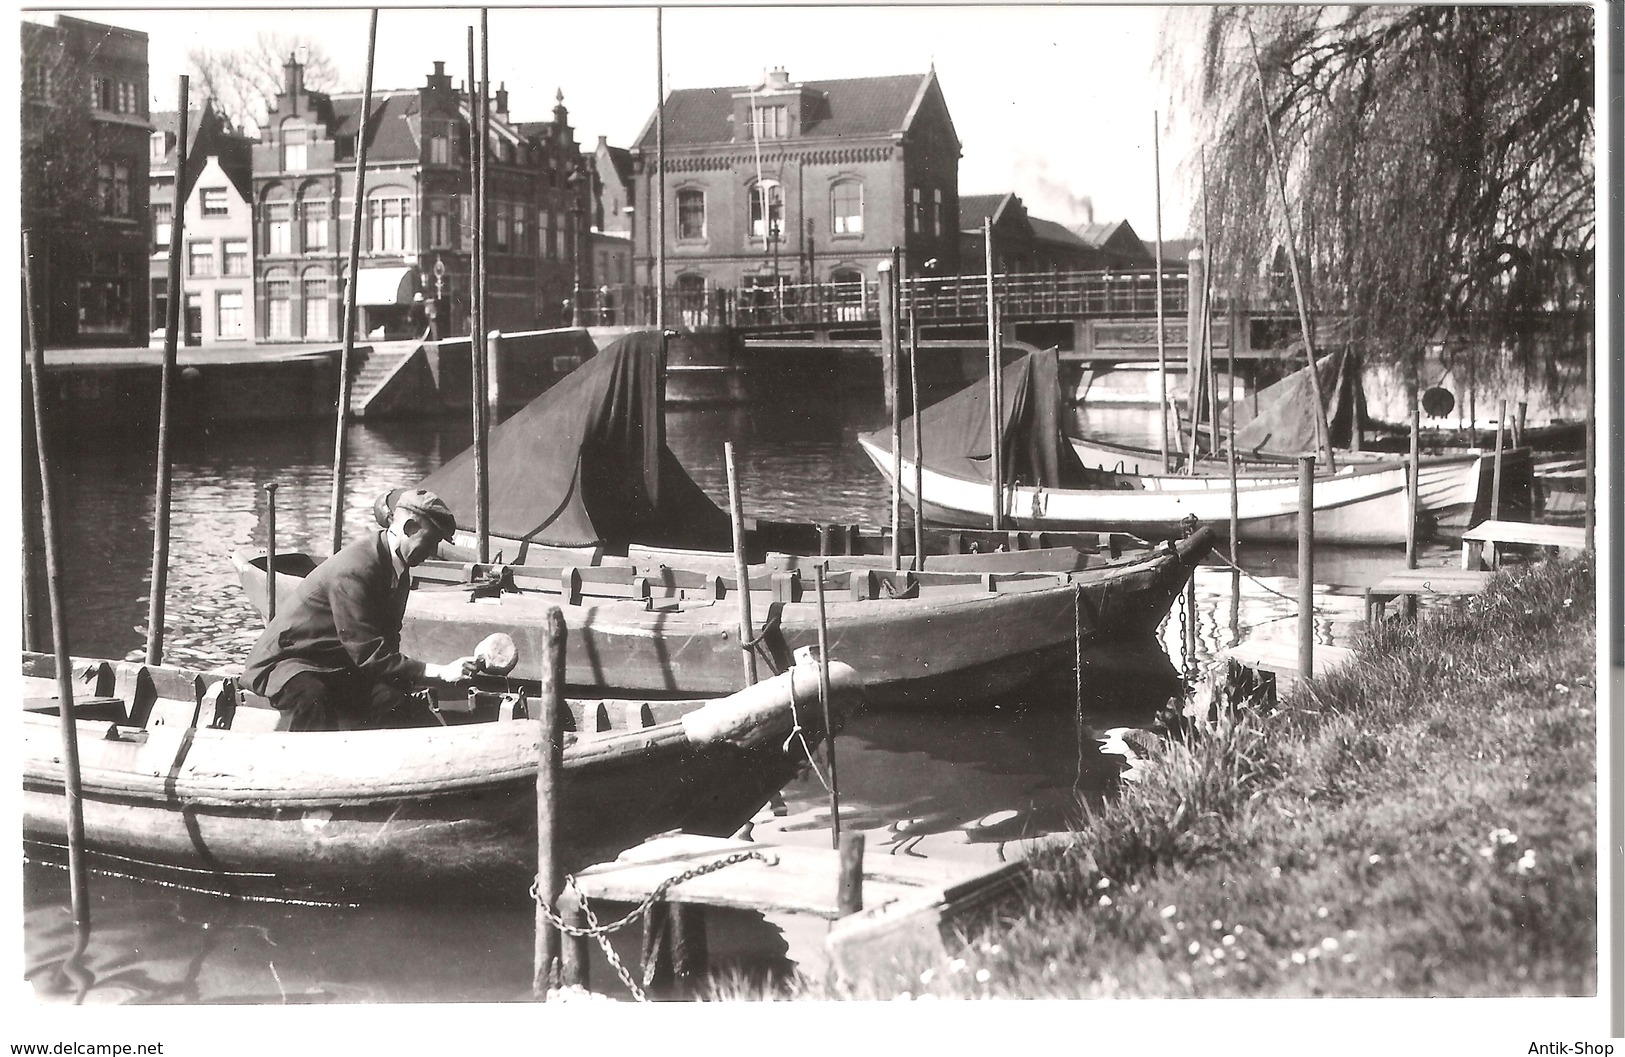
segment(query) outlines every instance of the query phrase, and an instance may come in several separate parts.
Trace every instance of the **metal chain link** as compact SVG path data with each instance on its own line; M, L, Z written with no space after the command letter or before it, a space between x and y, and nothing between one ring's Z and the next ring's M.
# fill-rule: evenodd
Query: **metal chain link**
M645 996L612 948L607 937L637 920L672 887L738 863L755 859L771 867L778 864L778 858L757 850L748 850L734 853L689 869L663 880L638 906L618 920L606 925L600 925L574 875L566 874L565 889L575 889L584 916L589 924L585 928L565 923L540 895L538 877L529 888L530 896L550 923L563 935L593 938L597 940L611 965L637 1001L647 1001Z

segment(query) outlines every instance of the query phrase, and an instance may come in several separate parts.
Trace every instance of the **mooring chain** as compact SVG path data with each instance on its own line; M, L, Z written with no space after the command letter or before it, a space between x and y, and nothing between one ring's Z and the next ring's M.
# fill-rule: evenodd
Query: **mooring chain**
M531 897L551 924L565 936L595 938L604 951L606 958L638 1002L645 1001L645 996L612 948L607 936L638 920L672 887L738 863L754 859L775 867L779 861L777 857L758 850L747 850L733 853L689 869L665 879L636 907L620 919L606 925L600 925L574 875L566 874L565 889L575 889L587 926L581 927L566 923L542 897L539 890L539 878L533 881L529 891Z
M1179 616L1179 624L1182 665L1182 675L1187 685L1193 683L1195 664L1191 650L1188 629L1188 616L1185 591L1182 587L1177 596L1177 605Z
M1214 549L1210 554L1228 566L1233 570L1247 577L1265 591L1287 601L1296 603L1298 599L1287 595L1270 587L1253 574L1230 561L1226 556ZM1312 608L1317 612L1323 612L1323 608L1317 606Z

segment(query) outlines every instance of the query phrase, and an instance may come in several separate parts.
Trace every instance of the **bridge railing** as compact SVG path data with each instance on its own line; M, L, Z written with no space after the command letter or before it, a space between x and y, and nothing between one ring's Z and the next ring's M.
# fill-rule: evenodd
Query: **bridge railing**
M682 326L725 325L745 328L875 322L879 317L879 281L865 280L805 284L787 283L729 288L669 287L665 294L667 321ZM995 298L1008 319L1063 319L1089 316L1150 315L1156 312L1156 272L1151 270L1007 274L994 277ZM985 319L987 300L984 276L908 277L903 286L902 309L913 308L919 322L947 322ZM1168 316L1183 315L1189 306L1186 273L1164 271L1163 308ZM653 322L653 291L645 287L619 301L626 322ZM597 315L596 306L583 305L583 315Z

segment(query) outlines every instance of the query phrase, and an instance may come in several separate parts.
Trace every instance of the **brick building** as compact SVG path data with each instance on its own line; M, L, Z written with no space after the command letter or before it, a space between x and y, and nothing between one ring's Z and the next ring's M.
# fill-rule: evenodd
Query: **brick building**
M147 341L148 93L147 36L143 33L60 15L50 24L22 22L23 94L22 119L22 224L34 233L36 297L42 340L47 345L144 345Z
M991 218L996 272L1022 273L1153 268L1155 262L1126 220L1102 223L1090 221L1072 228L1029 214L1020 197L1012 193L966 196L960 198L960 259L962 274L984 274L986 256L983 235L983 222Z
M253 229L251 153L255 139L233 131L212 101L205 99L203 107L188 114L188 172L179 192L183 225L182 283L185 299L181 319L183 344L198 345L252 341L253 335ZM149 152L151 217L150 316L154 344L160 342L167 319L170 241L177 197L178 113L153 113Z
M471 101L437 62L422 88L373 92L372 113L362 122L362 94L324 94L304 89L301 64L290 57L281 90L253 152L257 334L265 341L332 340L340 336L358 132L368 135L366 181L357 287L358 336L388 338L419 336L433 329L440 337L469 332L472 201L469 171ZM591 181L577 176L586 169L560 97L551 122L516 123L510 119L506 89L498 89L492 102L488 173L487 328L511 330L555 325L576 280ZM590 282L590 261L582 260L583 282Z
M583 307L592 306L587 322L611 324L618 322L621 308L632 302L634 280L632 234L634 219L634 161L630 150L609 145L605 136L600 135L592 160L594 183L594 208L590 237L593 271L598 287Z
M894 245L903 248L905 272L916 273L927 259L937 258L941 272L955 269L958 257L958 161L962 150L935 73L793 83L781 68L755 86L672 91L664 106L666 284L683 304L715 288L872 279ZM656 132L652 116L634 148L634 250L638 284L649 289L655 270L654 203Z

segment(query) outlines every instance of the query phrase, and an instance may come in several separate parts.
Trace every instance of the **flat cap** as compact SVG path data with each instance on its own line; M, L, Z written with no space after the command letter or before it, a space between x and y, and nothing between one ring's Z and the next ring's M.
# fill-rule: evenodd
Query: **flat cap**
M455 533L456 519L447 505L434 493L421 489L402 491L395 503L396 509L406 511L428 524L442 541L450 541Z

